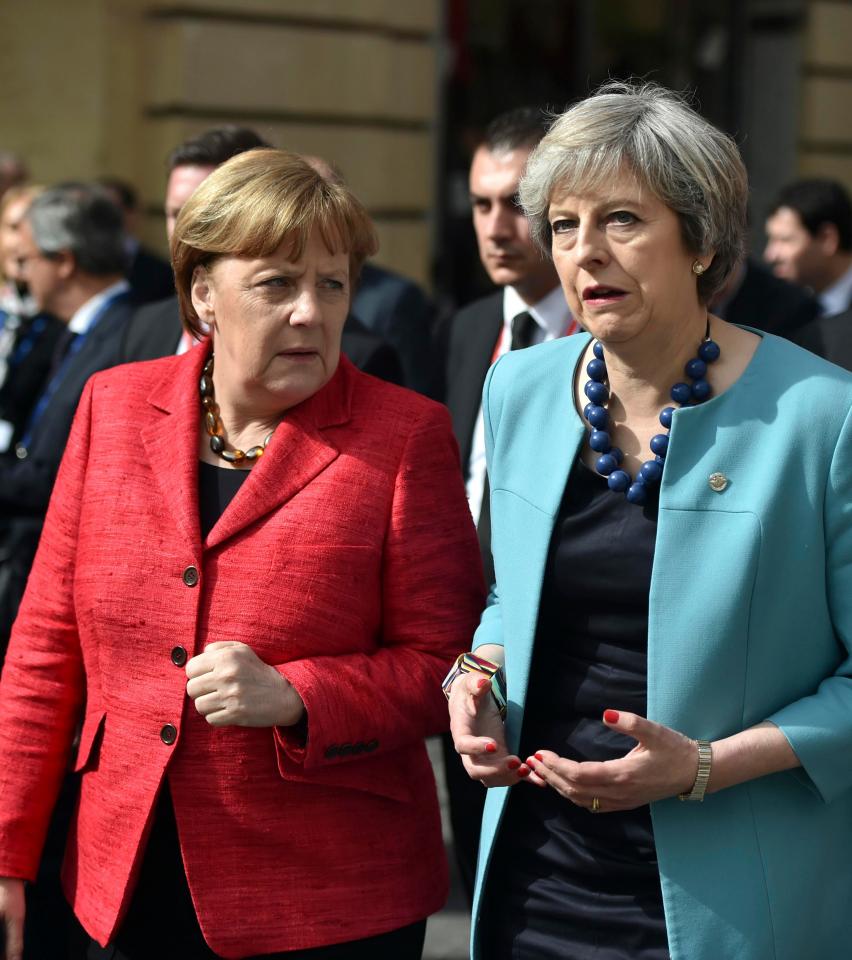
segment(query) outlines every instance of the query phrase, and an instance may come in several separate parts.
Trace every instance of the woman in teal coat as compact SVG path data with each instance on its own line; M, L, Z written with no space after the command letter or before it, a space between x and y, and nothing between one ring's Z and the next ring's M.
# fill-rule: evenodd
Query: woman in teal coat
M473 957L485 960L790 960L845 956L852 936L852 376L779 339L727 324L708 313L707 304L741 256L747 193L745 173L735 145L667 90L611 84L558 118L530 160L520 195L533 229L554 261L570 306L587 333L504 356L491 369L483 391L496 580L468 659L449 674L447 684L453 737L470 775L489 787L482 835L472 942ZM498 705L503 684L508 702L503 721Z

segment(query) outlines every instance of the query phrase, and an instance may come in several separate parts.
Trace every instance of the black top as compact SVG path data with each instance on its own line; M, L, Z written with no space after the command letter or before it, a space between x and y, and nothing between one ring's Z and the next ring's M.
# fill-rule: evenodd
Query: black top
M608 708L646 715L648 597L656 534L656 506L637 507L608 489L606 482L579 461L572 471L554 528L545 574L521 740L521 758L543 748L575 760L608 760L624 756L636 743L602 724L602 712ZM653 832L648 806L626 812L593 814L553 791L522 784L513 788L495 848L495 858L485 894L485 956L492 960L667 960L668 950Z

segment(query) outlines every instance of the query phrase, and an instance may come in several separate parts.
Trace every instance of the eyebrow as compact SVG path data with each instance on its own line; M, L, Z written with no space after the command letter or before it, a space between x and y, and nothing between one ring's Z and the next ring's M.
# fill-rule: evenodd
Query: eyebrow
M612 199L598 202L597 206L611 209L619 209L625 207L643 207L642 201L638 199L625 197L616 197ZM570 212L571 208L562 204L550 206L549 212L551 215L568 210Z

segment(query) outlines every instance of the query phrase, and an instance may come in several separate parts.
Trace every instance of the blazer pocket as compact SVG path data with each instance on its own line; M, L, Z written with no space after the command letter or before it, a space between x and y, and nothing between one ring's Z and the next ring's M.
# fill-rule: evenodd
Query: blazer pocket
M76 755L71 768L73 772L80 772L89 767L91 759L96 755L105 718L105 710L90 712L85 716L81 731Z

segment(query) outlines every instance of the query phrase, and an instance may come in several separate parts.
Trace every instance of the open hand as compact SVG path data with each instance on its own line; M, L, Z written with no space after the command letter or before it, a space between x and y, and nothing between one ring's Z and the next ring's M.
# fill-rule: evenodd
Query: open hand
M605 725L636 740L636 746L622 758L601 762L578 762L560 757L551 751L539 750L526 761L539 778L573 803L592 810L595 797L598 802L596 812L610 812L631 809L691 790L697 773L698 755L696 742L674 730L632 713L606 710L603 717Z
M299 722L304 712L304 704L292 685L273 667L263 662L248 645L235 641L211 642L201 654L189 660L186 666L187 692L199 713L213 726L227 726L232 725L254 727L289 726Z

